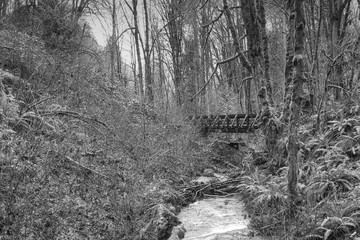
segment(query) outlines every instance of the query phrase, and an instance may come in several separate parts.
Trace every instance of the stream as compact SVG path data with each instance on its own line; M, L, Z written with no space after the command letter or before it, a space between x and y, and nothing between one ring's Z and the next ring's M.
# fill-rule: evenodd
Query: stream
M185 236L184 240L239 240L244 239L261 240L265 240L265 238L257 237L252 236L254 232L248 229L249 221L246 217L247 213L243 210L244 206L242 202L236 197L218 197L214 198L204 199L196 202L183 209L178 216L180 221L182 222L186 230Z

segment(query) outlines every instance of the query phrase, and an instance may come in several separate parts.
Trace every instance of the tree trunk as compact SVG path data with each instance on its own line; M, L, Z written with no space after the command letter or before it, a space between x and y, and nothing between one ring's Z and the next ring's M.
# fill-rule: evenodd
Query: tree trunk
M287 35L286 54L285 77L285 81L284 88L285 86L284 96L283 121L288 121L290 113L291 93L291 86L293 79L293 73L294 67L293 63L294 55L294 44L295 22L295 17L294 0L288 0L287 5L287 9L289 16L288 20L287 21Z
M342 67L344 59L341 47L343 39L345 35L345 31L348 24L348 20L350 9L350 0L329 0L329 20L330 24L329 28L330 32L330 57L333 59L337 59L335 62L331 72L331 83L338 87L334 88L335 100L340 100L341 96L340 97L341 91L340 89L344 87L343 74L343 69ZM347 10L344 12L345 8ZM337 56L342 55L339 57Z
M251 97L251 87L250 89L251 84L251 80L253 76L253 70L251 65L249 61L241 50L238 36L237 35L236 29L235 29L232 17L231 12L228 5L227 0L223 0L223 8L226 18L228 27L230 31L233 40L233 44L235 49L235 51L239 56L241 62L244 68L247 70L249 78L246 82L245 84L247 84L246 87L245 93L247 100L247 111L249 114L252 113L250 97Z
M147 101L151 104L153 104L154 100L153 87L153 83L151 67L151 58L150 45L149 40L150 42L149 35L149 28L150 30L148 11L147 4L147 0L143 0L144 9L145 25L145 47L144 51L145 67L145 79L146 93Z
M209 55L211 54L210 51L211 51L210 44L207 44L207 34L209 30L209 29L208 25L207 27L202 27L200 31L200 40L199 38L200 44L200 68L198 86L202 86L206 83L206 78L208 75ZM203 7L202 11L201 12L201 21L200 25L204 25L208 23L209 21L209 17L208 12L206 7ZM206 92L203 91L200 96L199 105L205 107L206 103ZM202 5L204 1L205 0L202 0ZM200 88L196 89L199 90Z
M134 31L135 45L137 58L138 66L138 77L137 75L139 86L139 92L142 97L144 95L143 80L142 65L141 58L141 54L140 49L141 51L140 44L139 33L138 22L137 9L137 5L138 1L137 0L133 0L132 2L133 6L132 13L133 11L134 25Z
M298 138L298 132L301 118L302 104L304 92L303 91L303 84L306 80L304 76L305 46L305 22L302 4L304 0L295 0L293 6L290 7L294 10L290 14L294 16L295 28L295 45L293 61L294 71L294 76L292 82L293 83L291 103L290 127L289 131L288 156L289 169L288 174L288 189L290 200L291 212L294 213L295 202L297 198L298 168L298 163L299 159L297 157L299 149Z
M174 0L170 0L168 8L166 14L168 15L166 16L168 23L168 28L169 32L168 36L171 49L171 54L174 72L174 83L176 103L177 107L182 105L182 91L181 87L182 75L182 64L181 60L182 54L182 47L181 49L183 33L182 25L181 10L181 5Z
M269 74L270 68L269 54L268 45L268 37L266 31L266 22L265 9L263 0L258 0L258 7L257 7L259 14L260 28L260 32L262 40L262 47L264 66L264 72L265 84L266 94L267 100L270 106L274 106L273 94L270 77L270 72Z
M158 98L160 102L160 107L161 105L162 109L165 109L166 104L165 99L165 91L166 83L164 82L165 76L163 68L163 62L161 46L160 41L157 41L156 50L157 48L158 60L158 68L159 74L158 72L159 77L158 84L158 93L157 91Z
M112 11L111 15L112 19L112 33L110 46L110 68L111 82L112 86L115 86L115 55L117 44L116 45L117 35L117 27L116 20L117 22L116 5L116 1L114 0L112 2Z

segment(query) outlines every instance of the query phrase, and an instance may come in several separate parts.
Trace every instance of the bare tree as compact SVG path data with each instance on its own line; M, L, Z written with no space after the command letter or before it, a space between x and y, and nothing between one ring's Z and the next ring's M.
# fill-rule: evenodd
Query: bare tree
M114 87L115 83L115 54L118 50L117 41L117 12L116 1L114 0L112 0L111 19L112 17L112 33L110 47L110 71L112 84Z
M133 17L134 24L133 31L135 46L137 61L138 69L137 78L139 85L139 92L142 97L144 95L143 78L142 62L141 53L140 38L138 22L138 11L137 13L138 1L136 0L132 0L132 7L126 0L125 2L128 7L132 13Z
M153 103L154 99L153 88L153 79L151 68L151 59L150 42L149 33L150 29L149 18L147 3L147 0L143 0L144 13L145 27L145 43L144 50L145 70L145 78L146 96L149 103Z
M179 1L175 0L161 0L160 3L162 10L162 17L164 22L166 22L167 30L167 35L171 50L170 54L171 54L172 63L173 71L173 79L175 91L175 100L177 106L181 106L183 102L182 97L182 92L181 88L182 80L182 58L183 26L183 12L184 4Z

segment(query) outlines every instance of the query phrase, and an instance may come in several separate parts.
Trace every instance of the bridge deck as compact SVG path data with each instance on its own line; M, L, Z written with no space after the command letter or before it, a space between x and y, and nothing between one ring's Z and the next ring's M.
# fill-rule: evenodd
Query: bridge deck
M191 116L187 119L195 123L193 124L199 125L204 131L209 132L214 132L235 133L243 133L250 132L255 129L259 128L259 124L257 124L257 119L258 115L254 114L228 114L226 115L211 115L195 116Z

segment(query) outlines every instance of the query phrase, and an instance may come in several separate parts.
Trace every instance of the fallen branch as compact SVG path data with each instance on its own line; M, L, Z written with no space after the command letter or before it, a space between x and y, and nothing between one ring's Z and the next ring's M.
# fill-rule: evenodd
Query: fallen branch
M179 198L180 198L185 202L192 202L196 200L198 198L202 196L227 196L231 194L236 194L238 189L238 185L242 182L242 177L238 177L236 178L227 180L227 181L220 182L215 182L202 184L188 187L185 187L182 191L184 192L181 194L179 194Z

